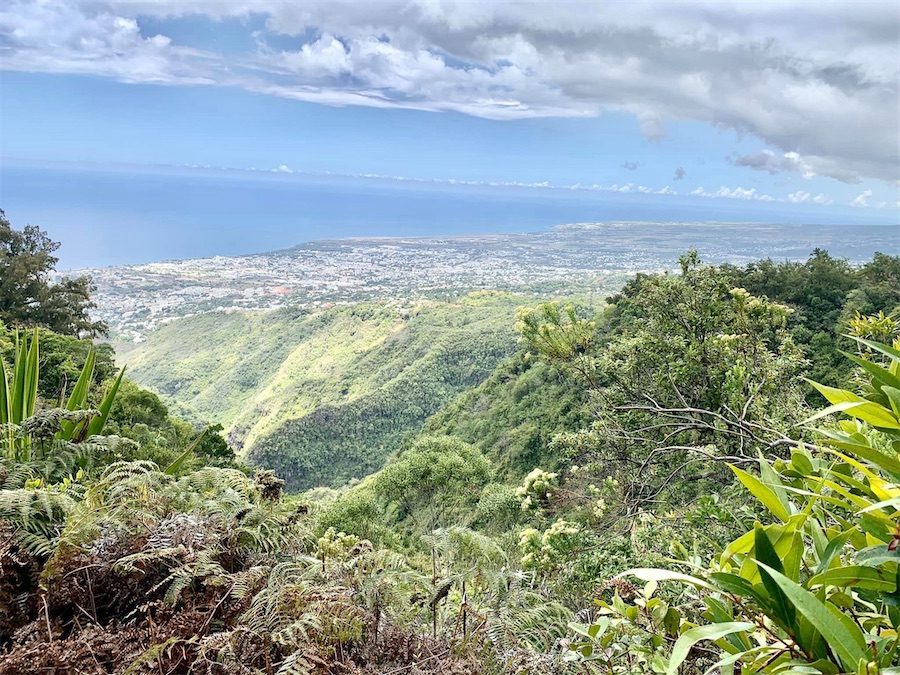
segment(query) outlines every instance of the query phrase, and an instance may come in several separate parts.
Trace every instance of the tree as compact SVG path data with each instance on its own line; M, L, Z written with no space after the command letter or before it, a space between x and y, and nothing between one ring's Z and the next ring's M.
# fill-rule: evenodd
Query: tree
M224 429L221 424L214 424L209 426L202 432L200 437L194 450L195 454L202 458L207 464L212 463L222 462L226 465L233 463L235 459L235 453L233 449L222 435Z
M560 312L549 305L522 313L518 327L531 349L543 357L569 368L587 385L597 414L591 427L580 433L560 436L554 444L562 453L583 466L577 482L598 481L611 476L621 487L621 495L608 495L607 502L616 506L607 517L628 520L634 513L659 503L682 504L732 481L724 461L748 463L782 437L778 434L800 418L792 412L803 408L796 375L803 359L786 329L790 309L733 287L727 274L714 267L702 265L694 251L681 258L682 273L639 277L614 299L615 305L595 320L582 319L573 311ZM614 326L610 334L598 333L605 326Z
M108 330L104 323L91 320L87 312L96 306L89 296L95 288L87 275L74 278L65 277L54 283L50 278L59 259L53 255L60 245L50 239L47 234L36 226L28 225L21 232L13 229L4 212L0 209L0 320L8 325L29 327L42 326L61 334L94 336L107 334Z
M387 499L400 504L410 513L417 508L424 508L428 514L429 529L433 530L446 523L446 517L459 508L477 501L481 488L490 478L490 464L476 448L453 437L427 436L420 439L409 449L387 465L377 476L375 483L375 491Z

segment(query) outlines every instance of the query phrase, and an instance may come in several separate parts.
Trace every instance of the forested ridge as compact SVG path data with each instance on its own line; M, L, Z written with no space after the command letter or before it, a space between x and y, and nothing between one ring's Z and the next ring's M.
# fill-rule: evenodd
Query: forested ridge
M520 307L504 331L497 328L497 307L511 298L475 295L459 314L426 307L398 321L398 307L359 306L326 316L237 317L217 334L205 322L207 341L158 348L159 390L213 359L217 340L227 361L195 396L219 395L227 426L240 418L241 367L252 381L280 372L266 396L288 406L292 372L310 375L303 359L316 352L322 390L340 393L280 427L250 468L235 458L219 427L195 427L172 416L158 396L129 381L106 346L12 320L0 333L0 451L0 671L80 673L738 673L900 673L900 318L900 258L882 255L856 267L816 250L806 262L711 267L689 251L670 274L637 275L599 309L573 301ZM348 331L346 365L329 372L326 347L352 326L371 349L356 354ZM321 351L287 348L275 327L289 321L318 336ZM268 363L255 344L295 355Z
M516 347L514 312L525 298L508 293L475 292L451 302L421 301L407 305L366 303L320 310L285 309L270 313L215 313L184 319L165 326L144 344L128 346L119 353L134 379L160 393L189 419L213 420L224 425L230 440L249 460L278 470L292 491L323 485L337 486L378 469L406 435L417 432L424 420L461 392L483 381Z

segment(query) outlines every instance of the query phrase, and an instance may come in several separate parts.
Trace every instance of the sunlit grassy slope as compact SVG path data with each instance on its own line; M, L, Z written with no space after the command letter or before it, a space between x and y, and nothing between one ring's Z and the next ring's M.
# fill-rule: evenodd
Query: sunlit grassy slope
M278 470L295 490L321 484L335 484L376 471L407 434L419 429L424 420L461 392L482 382L515 348L514 320L516 307L535 300L510 294L477 293L452 302L424 302L405 307L366 304L315 311L285 309L269 313L213 313L180 319L167 324L139 345L118 345L119 361L128 365L130 377L162 394L180 413L222 423L248 459Z

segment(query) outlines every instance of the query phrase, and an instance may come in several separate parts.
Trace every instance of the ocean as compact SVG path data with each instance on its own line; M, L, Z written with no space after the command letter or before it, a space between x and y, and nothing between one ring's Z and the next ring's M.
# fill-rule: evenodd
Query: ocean
M112 266L164 260L255 253L282 249L310 241L343 237L459 235L542 231L564 223L622 221L669 222L759 222L791 225L897 225L897 212L876 213L837 212L821 207L722 199L509 186L466 185L373 178L287 174L268 172L162 168L68 168L4 163L0 164L0 206L16 229L28 223L40 226L61 244L59 269Z

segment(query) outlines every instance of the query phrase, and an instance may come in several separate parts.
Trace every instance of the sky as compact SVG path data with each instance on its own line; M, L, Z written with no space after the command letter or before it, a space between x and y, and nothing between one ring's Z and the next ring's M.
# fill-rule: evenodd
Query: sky
M6 0L0 7L0 161L79 165L213 167L293 173L322 173L495 184L540 185L727 200L759 201L845 211L851 208L900 219L900 3L872 1L636 2L459 2L440 0L171 1L167 0Z

